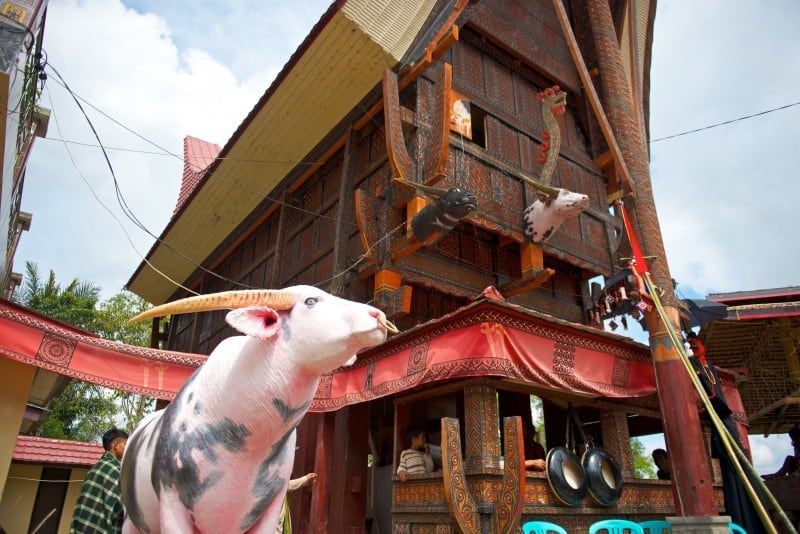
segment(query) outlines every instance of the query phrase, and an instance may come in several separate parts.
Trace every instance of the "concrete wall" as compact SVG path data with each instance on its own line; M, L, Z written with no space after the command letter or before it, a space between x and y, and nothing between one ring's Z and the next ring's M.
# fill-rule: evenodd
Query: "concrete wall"
M42 471L42 466L38 465L12 463L8 472L5 491L3 497L0 501L0 524L7 534L26 534L32 531L36 526L30 524L31 516L36 498ZM58 510L47 522L42 531L50 532L54 521L58 521L58 534L68 534L74 506L81 488L81 484L87 473L88 468L72 468L70 478L69 485L62 509Z

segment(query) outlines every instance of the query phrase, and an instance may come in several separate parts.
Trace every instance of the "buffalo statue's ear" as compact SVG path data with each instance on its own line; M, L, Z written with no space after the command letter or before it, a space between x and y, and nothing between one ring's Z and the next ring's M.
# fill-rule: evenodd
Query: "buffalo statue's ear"
M226 321L235 329L244 334L266 340L277 334L280 328L280 318L277 312L270 308L259 306L239 309L235 309L229 312L226 317Z

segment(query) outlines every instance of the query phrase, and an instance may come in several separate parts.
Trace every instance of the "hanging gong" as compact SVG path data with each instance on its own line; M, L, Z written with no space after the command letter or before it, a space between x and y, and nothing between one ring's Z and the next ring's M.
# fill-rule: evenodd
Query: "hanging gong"
M577 455L566 447L554 447L548 451L546 459L546 471L548 483L555 494L561 501L568 505L573 506L579 505L586 495L588 490L587 477L580 460Z
M589 447L582 457L582 465L586 475L588 491L595 501L604 505L614 505L621 496L624 485L622 471L619 464L613 456L603 449L598 447Z

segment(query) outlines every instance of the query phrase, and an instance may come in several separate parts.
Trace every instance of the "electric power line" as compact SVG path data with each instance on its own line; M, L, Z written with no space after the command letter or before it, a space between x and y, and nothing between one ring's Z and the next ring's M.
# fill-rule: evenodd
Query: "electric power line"
M729 124L748 119L789 108L795 106L800 105L800 102L795 102L790 104L767 110L757 113L729 120L719 123L667 136L651 140L650 144L657 142L674 138L710 129Z
M56 82L67 90L83 114L97 140L98 145L64 140L59 131L60 142L99 147L103 153L107 165L111 173L114 184L118 202L124 213L134 224L156 240L172 250L196 267L211 275L240 287L253 287L241 283L214 272L204 267L163 241L144 226L129 208L120 189L117 179L106 150L117 150L156 155L168 155L184 161L182 157L164 148L121 123L72 91L55 68L51 65L46 64L56 75ZM121 127L162 151L157 152L120 148L104 147L90 119L81 105L80 101L84 102L90 107ZM710 129L797 106L800 102L796 102L787 105L707 126L651 140L652 143L670 139ZM360 258L352 265L341 272L319 283L321 285L337 278L356 267L375 246L391 236L399 227L385 235L377 242ZM313 165L317 163L301 161L294 162L261 160L242 160L238 163L248 162L253 163L278 164ZM264 197L288 207L323 218L332 218L328 216L285 203L278 199L272 199ZM224 182L253 194L258 192L246 190L239 184L232 183L222 177L217 175ZM179 287L184 287L156 269L151 265L157 272ZM145 262L149 263L134 246L134 249ZM215 158L220 160L225 158Z

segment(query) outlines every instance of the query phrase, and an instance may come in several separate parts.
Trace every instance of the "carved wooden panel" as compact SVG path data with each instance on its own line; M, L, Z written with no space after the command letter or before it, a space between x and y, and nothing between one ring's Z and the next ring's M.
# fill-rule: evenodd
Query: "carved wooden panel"
M480 467L499 467L500 445L500 440L496 393L496 388L481 384L464 388L464 404L466 436L465 450L467 466L471 468Z
M448 506L459 527L464 532L478 532L480 524L476 504L467 486L462 459L460 437L460 427L458 419L452 418L442 418L442 458L444 477L444 491Z

